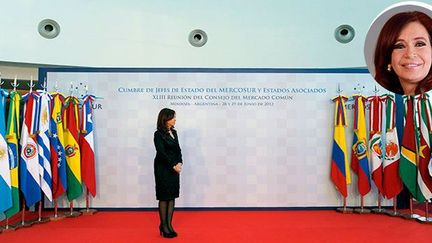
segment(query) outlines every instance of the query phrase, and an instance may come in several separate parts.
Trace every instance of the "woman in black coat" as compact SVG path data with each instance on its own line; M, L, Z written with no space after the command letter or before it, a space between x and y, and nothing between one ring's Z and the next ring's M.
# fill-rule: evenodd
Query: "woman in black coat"
M170 238L178 236L172 226L172 221L175 203L175 198L179 198L179 189L180 185L179 180L179 175L182 169L182 159L181 150L179 145L177 133L174 129L174 126L176 122L175 111L164 107L159 114L157 124L157 130L154 134L154 142L156 150L156 156L154 160L154 169L156 188L156 197L159 202L160 227L159 225L160 234L164 237Z

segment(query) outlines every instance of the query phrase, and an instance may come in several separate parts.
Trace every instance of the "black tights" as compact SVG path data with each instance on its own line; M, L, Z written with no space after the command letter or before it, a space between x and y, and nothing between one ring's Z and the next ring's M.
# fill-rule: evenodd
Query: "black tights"
M160 225L162 230L167 233L171 232L175 232L172 226L172 220L174 211L175 201L173 198L172 200L166 201L160 200L159 203L159 207Z

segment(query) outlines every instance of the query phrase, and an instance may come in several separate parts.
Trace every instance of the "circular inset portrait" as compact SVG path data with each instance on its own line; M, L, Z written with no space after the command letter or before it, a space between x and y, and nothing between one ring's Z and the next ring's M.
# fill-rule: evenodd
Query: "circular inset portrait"
M403 95L412 95L424 93L432 89L432 74L431 70L432 56L431 40L432 32L432 6L424 3L409 1L390 6L378 15L372 23L367 34L364 49L365 60L369 71L376 81L384 88L392 92Z

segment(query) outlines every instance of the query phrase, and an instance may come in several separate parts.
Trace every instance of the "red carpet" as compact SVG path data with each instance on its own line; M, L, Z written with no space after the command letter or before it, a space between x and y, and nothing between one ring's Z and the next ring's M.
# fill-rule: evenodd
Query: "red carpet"
M180 237L172 239L165 239L158 235L158 215L156 211L112 212L103 211L91 216L82 216L75 218L69 218L59 221L36 225L10 232L0 234L0 242L4 243L21 242L42 243L53 242L89 242L93 243L102 242L201 242L220 242L224 243L233 242L239 243L254 242L366 242L430 242L432 235L432 226L396 217L371 214L364 215L354 214L341 214L334 211L176 211L174 218L174 226Z

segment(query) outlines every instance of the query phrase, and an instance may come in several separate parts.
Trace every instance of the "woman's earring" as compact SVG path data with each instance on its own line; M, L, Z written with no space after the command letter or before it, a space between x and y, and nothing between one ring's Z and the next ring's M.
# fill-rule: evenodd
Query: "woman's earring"
M388 72L391 72L392 71L391 64L388 64L387 69Z

